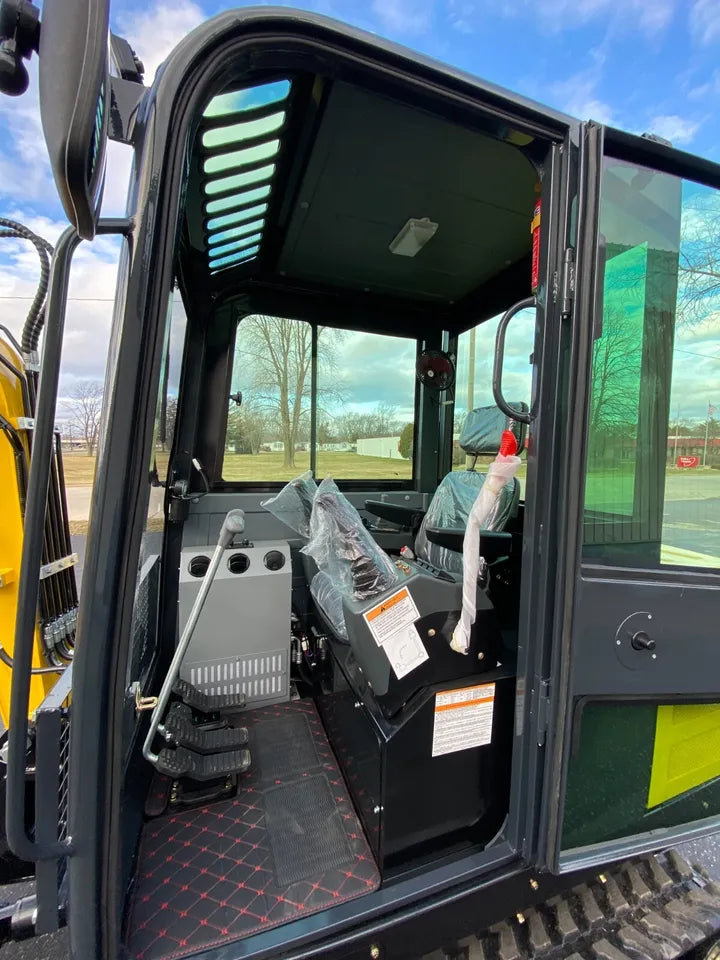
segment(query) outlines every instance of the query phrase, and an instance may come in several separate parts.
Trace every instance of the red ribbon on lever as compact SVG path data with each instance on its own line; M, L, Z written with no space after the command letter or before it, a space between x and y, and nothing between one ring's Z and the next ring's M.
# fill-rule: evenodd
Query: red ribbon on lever
M499 452L500 456L514 456L517 452L517 440L514 434L511 430L507 429L503 431L501 441Z

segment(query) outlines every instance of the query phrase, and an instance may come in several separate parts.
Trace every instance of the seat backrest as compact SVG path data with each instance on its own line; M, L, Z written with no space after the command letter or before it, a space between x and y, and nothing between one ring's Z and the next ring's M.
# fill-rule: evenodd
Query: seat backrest
M415 552L417 556L450 573L463 573L462 554L429 542L426 533L427 527L465 528L470 511L486 479L486 474L473 471L457 471L446 475L434 494L415 541ZM517 513L520 495L520 483L514 478L501 489L489 528L500 531L504 529L509 519Z
M459 439L459 445L469 456L495 456L499 451L502 434L505 429L511 429L516 438L518 451L522 450L525 444L526 432L525 424L518 421L512 421L495 405L476 408L470 411L465 418ZM514 408L522 412L528 412L527 403L519 402L512 404Z

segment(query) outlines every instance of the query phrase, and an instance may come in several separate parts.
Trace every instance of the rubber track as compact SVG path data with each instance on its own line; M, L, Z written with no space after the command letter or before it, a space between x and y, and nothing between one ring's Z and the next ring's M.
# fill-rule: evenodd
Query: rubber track
M593 882L583 884L479 933L424 956L421 960L579 960L675 960L720 932L720 883L705 881L673 850L666 854L639 858L605 868Z

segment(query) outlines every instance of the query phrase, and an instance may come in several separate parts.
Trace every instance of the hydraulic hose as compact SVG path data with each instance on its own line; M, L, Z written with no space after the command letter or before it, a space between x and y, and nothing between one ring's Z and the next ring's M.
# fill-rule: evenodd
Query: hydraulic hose
M36 294L33 300L22 331L21 346L24 353L28 355L37 349L40 334L44 321L44 307L48 289L50 263L49 259L53 251L52 245L16 221L0 217L0 237L22 239L29 241L35 246L40 262L40 278Z

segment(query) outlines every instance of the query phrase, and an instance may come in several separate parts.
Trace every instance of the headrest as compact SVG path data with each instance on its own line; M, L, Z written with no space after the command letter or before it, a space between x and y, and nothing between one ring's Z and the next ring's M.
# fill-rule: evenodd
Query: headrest
M525 441L525 424L516 421L512 421L495 405L491 405L474 409L467 414L459 439L459 445L469 456L496 455L499 451L503 429L512 429L518 441L518 452L523 449ZM509 404L522 412L528 412L528 405L522 402Z

